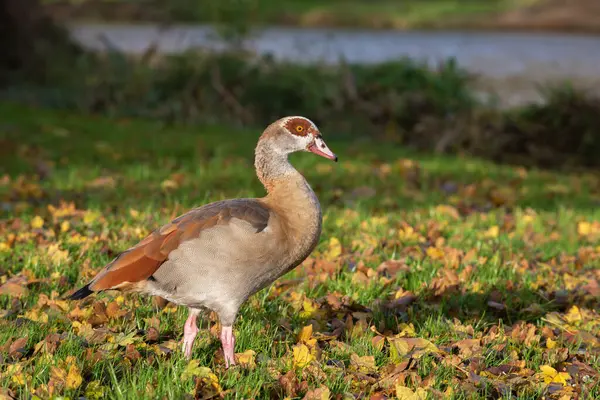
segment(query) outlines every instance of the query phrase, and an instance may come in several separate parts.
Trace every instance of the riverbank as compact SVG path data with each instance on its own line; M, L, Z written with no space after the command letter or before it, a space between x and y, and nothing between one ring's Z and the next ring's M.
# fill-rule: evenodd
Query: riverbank
M227 5L227 1L221 1L217 7L212 2L157 2L149 1L133 2L121 0L115 1L102 0L98 1L83 0L78 2L46 0L46 7L53 16L64 21L183 23L225 23L235 27L275 25L301 27L326 27L405 30L420 29L446 29L508 31L527 31L600 33L600 3L593 0L503 0L485 2L449 0L409 1L380 0L367 3L357 0L344 1L334 0L326 2L307 0L256 0L236 3L235 7Z
M513 107L541 101L539 85L570 83L574 86L600 95L600 77L597 67L600 63L600 41L593 35L540 34L505 32L481 32L475 35L469 32L448 31L444 32L340 29L269 27L251 33L245 43L248 49L262 55L269 55L277 60L303 64L336 64L341 62L369 65L406 58L421 61L433 69L445 60L454 59L459 66L477 76L474 87L484 98L497 97L499 107ZM174 25L164 29L156 24L103 24L80 23L69 25L72 37L84 47L95 50L116 49L124 53L142 55L149 49L162 54L175 54L197 49L221 50L228 44L219 39L218 31L208 25Z

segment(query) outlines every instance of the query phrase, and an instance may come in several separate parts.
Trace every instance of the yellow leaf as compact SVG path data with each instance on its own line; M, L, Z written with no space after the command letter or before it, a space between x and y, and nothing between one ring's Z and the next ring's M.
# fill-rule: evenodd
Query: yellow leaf
M535 217L536 216L529 214L527 214L522 217L522 221L526 223L532 223L534 221Z
M441 259L444 257L444 253L441 249L434 247L428 247L426 252L428 257L435 260Z
M302 308L304 309L300 312L299 316L302 318L308 318L312 317L314 313L318 310L318 306L315 304L309 299L305 299L302 303Z
M80 373L79 368L75 365L74 364L70 366L68 373L66 377L66 385L67 389L75 389L79 387L81 385L82 381L82 377Z
M69 251L67 250L61 250L59 246L59 244L55 243L50 245L47 249L47 253L51 260L53 264L61 264L69 260Z
M97 220L100 215L99 214L99 213L92 211L87 211L84 216L83 220L84 224L88 225L92 223Z
M16 385L22 386L26 384L27 380L25 376L22 371L22 365L20 364L8 364L5 375L3 375L7 377L10 376L13 383L18 384Z
M255 362L255 351L251 350L246 350L245 352L241 353L236 353L237 360L241 366L247 367L248 368L252 368L256 365Z
M38 229L42 228L44 224L44 220L38 215L37 215L32 219L31 224L32 229Z
M293 347L293 363L295 367L303 368L309 364L310 362L314 360L314 357L307 346L303 344L299 344Z
M28 319L35 322L46 323L48 323L48 316L45 312L33 309L32 310L25 312L24 316Z
M567 381L571 379L569 373L565 372L559 372L551 366L547 365L542 365L540 368L541 372L541 376L546 384L555 383L559 383L565 385L567 384Z
M368 374L377 372L377 367L375 361L375 356L359 356L354 353L351 356L350 364L351 368L361 373Z
M328 250L325 252L324 257L327 261L335 261L342 253L342 247L340 242L337 238L333 237L331 237L329 241Z
M591 234L592 232L592 226L589 222L585 221L580 221L577 225L577 231L580 236L587 236Z
M305 342L305 343L309 341L313 333L313 328L312 324L302 328L298 336L298 342Z
M490 227L484 234L485 237L488 238L497 238L499 234L499 227L495 225L495 226Z
M419 388L415 391L414 391L407 387L400 385L396 385L396 396L398 400L425 400L427 397L427 391L422 388Z
M439 349L434 344L427 340L422 338L418 338L388 337L388 341L390 344L390 357L393 363L400 363L405 357L410 357L418 359L425 354L438 353Z
M550 338L548 338L546 342L546 347L549 349L553 349L557 346L557 342L553 340Z
M572 306L564 317L566 321L570 324L580 321L584 318L583 317L578 307L576 306Z
M70 222L68 221L63 221L60 226L61 233L62 232L67 232L70 228Z
M182 379L186 380L193 377L197 377L196 384L196 393L201 395L201 398L213 398L220 393L222 389L219 383L218 378L208 367L199 367L198 360L191 360L186 367L182 375Z

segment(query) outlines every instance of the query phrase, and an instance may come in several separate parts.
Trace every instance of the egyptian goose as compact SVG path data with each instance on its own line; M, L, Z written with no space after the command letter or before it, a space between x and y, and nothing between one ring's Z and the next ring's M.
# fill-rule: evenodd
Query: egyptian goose
M125 251L106 266L86 285L71 295L71 299L82 299L95 292L114 289L139 292L162 297L170 302L189 307L189 316L184 324L183 351L187 358L191 357L193 343L198 331L196 320L201 309L210 309L218 315L222 328L220 335L226 366L234 365L234 336L232 328L239 308L250 296L300 264L315 248L321 233L322 215L318 199L305 179L288 161L288 154L299 151L308 151L337 162L337 156L328 148L315 124L305 117L294 116L281 119L266 127L255 148L255 166L257 175L267 192L266 197L258 198L232 199L211 203L187 212L152 233L136 245Z

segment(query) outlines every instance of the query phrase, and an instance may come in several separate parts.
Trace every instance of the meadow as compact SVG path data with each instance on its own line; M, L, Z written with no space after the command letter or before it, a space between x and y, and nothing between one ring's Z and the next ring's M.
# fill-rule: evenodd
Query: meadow
M111 259L155 229L190 208L220 199L264 195L252 167L254 146L262 128L233 128L220 125L164 123L142 118L106 117L89 113L31 108L0 102L0 158L0 398L127 399L231 398L380 399L600 399L600 196L600 177L594 172L561 172L499 164L468 156L423 154L375 138L322 130L329 146L341 160L336 164L309 154L294 154L292 162L314 188L324 211L324 229L317 250L299 267L247 301L235 326L238 366L225 370L218 340L219 324L210 312L203 317L191 362L183 358L179 346L187 310L154 302L152 298L109 292L78 302L65 299Z

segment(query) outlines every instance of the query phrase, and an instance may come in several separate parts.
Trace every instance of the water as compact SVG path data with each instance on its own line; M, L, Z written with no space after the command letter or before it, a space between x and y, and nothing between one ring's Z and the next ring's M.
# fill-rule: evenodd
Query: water
M580 35L489 32L419 32L350 30L336 29L309 29L273 27L258 31L246 44L258 52L272 54L276 59L307 63L319 62L334 63L343 60L354 63L377 63L402 57L409 57L426 62L432 66L450 57L455 58L459 65L483 77L480 84L482 92L497 92L504 102L512 104L527 101L534 101L540 97L536 88L538 83L569 80L579 85L600 92L600 37ZM222 49L224 44L217 39L209 26L194 26L178 25L163 29L155 25L130 25L80 24L69 27L73 37L89 49L105 50L108 45L125 52L141 53L154 43L161 53L176 53L195 48Z

